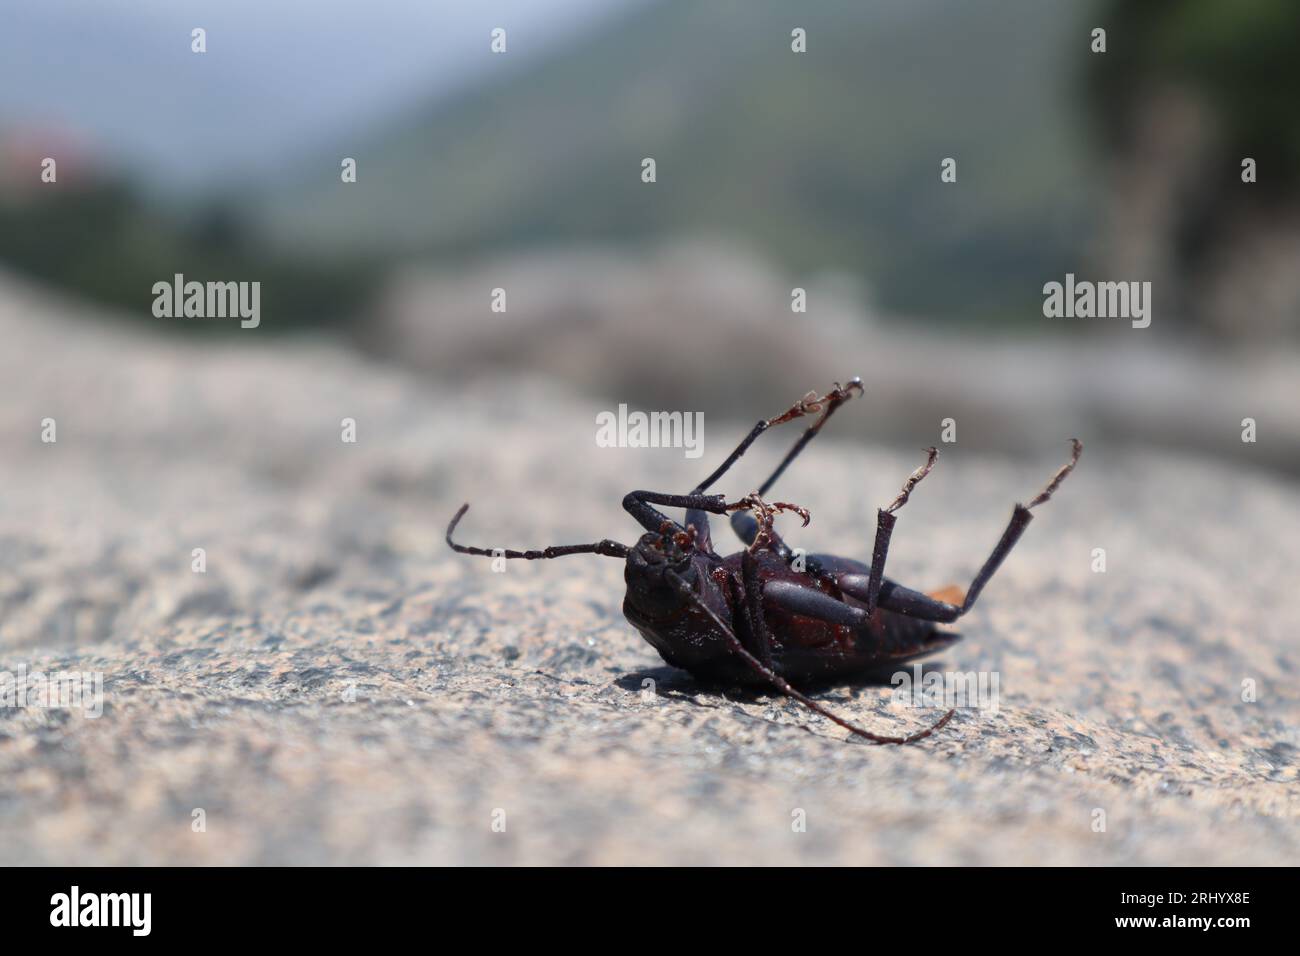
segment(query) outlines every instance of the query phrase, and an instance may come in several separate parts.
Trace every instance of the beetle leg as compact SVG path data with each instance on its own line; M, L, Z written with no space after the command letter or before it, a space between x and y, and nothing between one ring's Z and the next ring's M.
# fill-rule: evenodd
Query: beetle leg
M783 502L764 502L755 491L727 508L735 514L756 514L757 518L751 517L753 532L746 541L749 552L759 548L773 551L789 562L792 554L776 534L773 528L773 518L779 512L792 511L800 515L806 528L810 520L810 515L807 509L797 505Z
M767 536L767 546L788 565L792 566L798 557L802 557L803 564L800 570L814 577L825 577L827 573L823 566L813 556L805 554L796 554L773 529L769 529ZM737 511L732 514L731 523L739 538L748 546L753 546L759 533L759 523L748 511Z
M929 728L906 737L894 737L878 735L865 730L842 718L792 687L783 677L752 654L737 637L731 625L725 621L697 595L689 583L670 570L666 575L682 596L708 617L733 650L753 671L778 690L819 714L857 735L876 743L887 744L910 744L929 736L947 724L956 711L951 709ZM760 606L759 626L764 627Z
M687 509L688 516L704 512L721 515L737 509L755 507L752 495L733 503L727 503L724 496L694 493L683 495L637 490L628 493L623 500L623 506L647 531L658 532L667 527L674 532L683 532L683 528L656 509L653 505ZM805 509L786 503L775 503L771 506L761 503L764 508L798 511L804 519L805 526L809 520Z
M793 581L775 580L768 582L761 592L765 600L791 613L820 620L833 625L854 628L865 627L872 616L866 611L848 604L819 590Z
M732 513L730 521L734 531L744 544L748 547L752 547L758 539L761 526L759 522L750 511L742 510ZM769 527L766 531L766 538L771 549L788 562L793 559L793 552L774 529Z
M639 490L628 493L623 500L623 507L648 531L657 532L667 524L675 532L680 532L684 528L656 509L653 505L688 508L688 524L690 511L725 514L727 509L725 498L720 495L693 494L689 495L676 495Z
M759 495L766 492L788 465L819 430L838 407L850 398L853 390L863 393L863 386L860 378L854 377L844 387L835 382L835 387L824 396L818 397L814 392L810 392L778 417L759 421L750 432L720 466L694 489L694 494L705 491L724 475L747 450L759 436L770 427L810 414L820 412L817 421L807 429L776 470L760 488Z
M849 399L855 389L860 393L864 390L860 378L855 376L844 387L837 384L827 395L819 397L813 392L808 393L783 414L772 419L761 420L713 473L693 489L692 494L703 493L724 475L747 450L754 441L770 427L811 413L820 412L817 421L807 429L774 471L763 484L757 494L764 494L821 428L838 407ZM736 533L748 545L752 545L757 533L757 525L748 514L737 512L732 515L731 524ZM688 510L686 520L701 529L702 550L712 550L711 538L707 531L708 523L706 513ZM745 536L752 526L752 532Z
M948 603L932 596L898 585L894 581L885 580L878 589L876 607L936 623L952 623L965 612L961 606ZM848 573L839 576L834 580L842 592L865 603L869 595L868 575Z
M1072 459L1057 471L1044 489L1028 505L1016 504L1010 520L997 544L975 577L961 604L957 605L887 582L881 583L877 575L877 561L883 569L884 557L880 550L879 534L877 540L877 554L873 556L872 573L869 579L857 574L841 575L836 582L843 591L866 602L873 608L876 597L880 607L922 619L947 624L969 611L986 585L1023 534L1033 516L1030 509L1048 501L1079 460L1083 445L1076 439L1072 439ZM890 517L889 526L892 530L892 516L881 512L882 517ZM888 538L886 534L884 547L887 551Z
M767 628L762 605L763 592L758 576L756 559L751 551L747 550L741 556L743 591L744 600L743 605L756 657L770 670L773 666L769 633Z
M855 376L843 389L836 382L836 387L824 400L824 408L818 419L805 430L776 468L761 485L758 492L760 496L766 493L782 475L786 469L820 430L835 411L852 397L852 392L855 388L860 394L864 394L864 388L859 377Z
M934 446L927 449L928 461L912 473L906 481L900 493L888 507L878 510L877 527L869 578L865 595L861 599L865 601L868 613L874 611L883 579L883 573L893 529L896 521L895 513L909 500L911 493L918 483L927 476L934 466L938 453Z

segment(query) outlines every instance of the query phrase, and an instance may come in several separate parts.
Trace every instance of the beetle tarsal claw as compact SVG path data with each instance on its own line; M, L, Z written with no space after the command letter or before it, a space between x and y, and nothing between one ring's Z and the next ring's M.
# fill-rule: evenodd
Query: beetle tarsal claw
M842 386L839 382L834 382L834 389L825 397L826 401L833 400L839 402L847 401L852 397L852 393L855 389L859 395L865 395L865 388L860 377L855 376Z
M781 512L790 512L800 515L803 526L807 527L811 519L809 510L801 506L785 502L765 502L756 492L752 492L738 501L725 506L728 511L748 510L754 513L759 523L761 531L770 531L775 515Z
M1058 469L1046 486L1026 507L1031 509L1048 501L1064 480L1074 469L1078 462L1083 448L1082 443L1076 438L1070 439L1072 450L1071 459Z
M810 512L805 508L791 503L781 502L772 502L771 507L774 511L779 512L787 511L798 514L801 518L803 527L807 527L810 522Z

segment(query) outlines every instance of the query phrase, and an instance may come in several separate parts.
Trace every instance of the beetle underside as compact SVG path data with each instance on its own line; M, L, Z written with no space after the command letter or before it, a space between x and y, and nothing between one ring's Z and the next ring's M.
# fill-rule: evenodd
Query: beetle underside
M930 735L952 719L952 709L928 729L903 737L877 735L846 721L797 689L887 673L894 667L951 646L960 636L938 629L967 613L1033 518L1030 510L1046 502L1076 465L1083 445L1072 438L1072 456L1028 505L1016 504L1005 531L964 594L956 587L929 594L903 587L883 575L897 512L936 463L937 449L927 448L927 461L909 476L897 498L877 512L877 528L870 564L828 555L806 555L790 548L772 527L776 514L793 511L808 525L809 513L798 505L763 500L766 493L841 404L864 389L858 378L819 397L812 391L780 416L760 421L717 470L686 495L634 490L624 498L623 506L647 531L632 548L611 540L528 551L476 548L454 543L451 535L469 506L464 504L449 524L445 540L458 553L530 560L593 553L624 559L627 590L623 606L625 616L668 663L710 682L775 688L864 739L879 743L908 744ZM722 495L706 493L769 427L812 414L818 415L759 489L730 504ZM714 550L708 515L727 515L746 549L724 558ZM685 522L674 522L657 507L685 508Z

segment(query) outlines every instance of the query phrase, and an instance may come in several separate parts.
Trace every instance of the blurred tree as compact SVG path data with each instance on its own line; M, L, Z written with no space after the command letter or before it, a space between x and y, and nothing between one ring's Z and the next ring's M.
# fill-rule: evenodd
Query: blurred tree
M1087 88L1093 116L1114 161L1111 210L1103 244L1109 269L1138 269L1164 287L1160 298L1200 327L1239 339L1300 334L1300 111L1295 106L1300 86L1300 4L1290 0L1189 0L1143 3L1108 0L1096 21L1108 29L1108 53L1087 56ZM1243 183L1242 161L1255 159L1259 181Z

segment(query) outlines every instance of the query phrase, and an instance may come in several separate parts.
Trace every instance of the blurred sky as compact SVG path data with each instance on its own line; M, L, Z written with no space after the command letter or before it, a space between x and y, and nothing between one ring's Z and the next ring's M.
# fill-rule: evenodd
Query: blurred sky
M507 27L512 65L519 66L550 47L594 27L644 0L242 0L5 0L0 6L0 126L60 131L84 138L86 145L136 165L145 184L169 191L265 172L306 144L335 137L362 117L377 124L417 103L453 93L489 67L489 32L495 26ZM198 25L208 30L208 52L201 57L190 52L190 30Z

